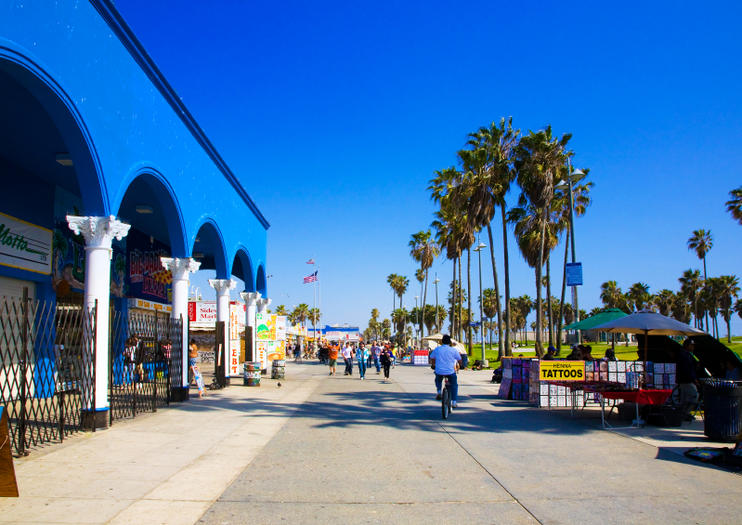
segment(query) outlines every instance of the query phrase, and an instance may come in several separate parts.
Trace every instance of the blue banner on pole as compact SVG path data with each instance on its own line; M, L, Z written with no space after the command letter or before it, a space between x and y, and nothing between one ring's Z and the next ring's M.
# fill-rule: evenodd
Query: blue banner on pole
M578 286L583 285L582 264L580 263L567 263L566 270L567 286Z

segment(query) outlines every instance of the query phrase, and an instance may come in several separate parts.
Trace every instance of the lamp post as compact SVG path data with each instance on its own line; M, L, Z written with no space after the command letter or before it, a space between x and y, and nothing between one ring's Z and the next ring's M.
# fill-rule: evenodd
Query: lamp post
M436 301L436 331L441 332L439 323L438 306L438 283L441 281L437 278L437 274L436 272L434 283L435 287Z
M481 358L482 364L484 367L485 357L484 334L483 314L482 293L481 263L481 253L482 249L486 247L486 244L480 242L474 250L478 256L479 278L479 294L480 316L480 331L481 353Z
M419 296L415 296L415 310L416 314L415 321L415 331L416 335L415 340L416 344L418 344L418 348L420 348L419 342L418 337L419 339L419 327L420 313L418 309L418 302Z
M573 208L574 208L573 195L572 178L577 175L584 175L583 171L579 169L572 171L571 160L568 159L569 176L567 178L569 194L569 219L570 231L571 253L571 262L575 264L576 260ZM572 298L575 322L579 322L580 320L578 304L578 298L577 285L572 285ZM577 340L578 344L581 343L581 331L577 329Z

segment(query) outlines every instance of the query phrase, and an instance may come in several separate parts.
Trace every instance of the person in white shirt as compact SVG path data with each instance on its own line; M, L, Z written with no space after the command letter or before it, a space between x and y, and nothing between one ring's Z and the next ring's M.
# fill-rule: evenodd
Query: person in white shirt
M345 363L345 368L344 375L352 375L353 367L353 360L352 362L353 355L353 351L349 343L345 343L342 348L342 355L344 359Z
M435 384L437 392L436 399L441 400L442 383L444 378L448 378L451 385L451 398L453 407L457 407L457 396L458 392L457 375L456 373L460 366L461 356L457 350L451 346L451 336L447 334L442 337L442 344L434 349L429 356L430 363L435 372Z

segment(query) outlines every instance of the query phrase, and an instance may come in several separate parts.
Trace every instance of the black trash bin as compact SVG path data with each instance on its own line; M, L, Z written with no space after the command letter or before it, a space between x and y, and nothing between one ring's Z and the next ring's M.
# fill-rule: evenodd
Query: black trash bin
M704 380L703 387L705 417L704 421L704 434L711 439L724 442L735 442L742 431L742 382L716 379Z

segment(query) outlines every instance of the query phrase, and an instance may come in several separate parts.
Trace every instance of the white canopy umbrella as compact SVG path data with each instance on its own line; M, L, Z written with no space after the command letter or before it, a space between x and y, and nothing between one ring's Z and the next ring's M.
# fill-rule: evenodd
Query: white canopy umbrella
M439 333L435 333L422 338L422 342L427 344L429 350L431 350L443 343L442 342L443 334ZM467 351L463 344L452 339L452 343L451 346L456 349L461 353L466 353Z

